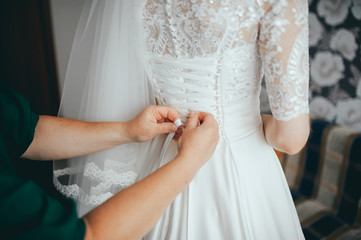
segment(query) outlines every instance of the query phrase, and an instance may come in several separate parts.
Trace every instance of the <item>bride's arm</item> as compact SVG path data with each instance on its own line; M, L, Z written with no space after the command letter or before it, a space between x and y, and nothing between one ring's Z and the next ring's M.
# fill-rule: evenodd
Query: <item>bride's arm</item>
M48 116L40 116L39 121L36 127L33 141L22 157L30 159L43 160L54 160L74 157L104 150L126 143L133 142L140 142L149 140L159 134L171 132L178 130L172 122L164 122L164 118L173 121L179 118L177 111L171 108L156 106L149 106L135 118L128 122L87 122L71 119Z
M303 114L295 118L288 121L283 121L275 119L272 115L262 114L262 121L263 119L265 137L268 143L275 149L288 154L295 154L301 150L307 141L310 129L309 122L309 118L308 114Z
M183 134L179 140L179 153L176 158L144 179L117 194L84 216L86 224L86 239L138 239L144 236L154 225L169 205L174 199L190 182L201 167L212 155L216 147L218 140L218 125L214 118L208 114L201 113L197 115L190 116ZM198 128L197 126L200 119L202 123Z
M265 136L268 143L277 150L291 154L294 154L301 150L308 138L309 132L309 119L308 92L309 72L308 61L309 57L308 48L308 11L307 0L287 0L285 1L273 1L265 2L263 6L265 13L260 24L259 39L260 50L270 104L273 115L262 115Z

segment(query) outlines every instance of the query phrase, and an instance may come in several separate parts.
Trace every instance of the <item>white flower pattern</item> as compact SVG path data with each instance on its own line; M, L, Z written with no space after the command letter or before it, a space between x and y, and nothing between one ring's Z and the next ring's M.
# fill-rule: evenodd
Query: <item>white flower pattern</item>
M324 30L317 17L316 14L312 13L310 13L309 16L309 46L316 46L320 40L322 36L322 34Z
M361 112L361 110L351 106L355 104L354 100L361 100L361 39L360 35L361 29L361 0L314 0L309 2L309 20L310 34L309 38L310 64L310 114L314 116L319 116L324 118L331 122L354 128L357 121L351 120L355 115L351 114L346 108Z
M326 22L327 23L332 26L336 26L343 22L346 18L348 14L350 3L351 5L351 0L319 0L317 7L317 10L320 16L324 17Z
M343 57L349 61L352 61L355 57L358 47L356 43L355 36L349 31L345 29L341 29L336 32L336 34L331 38L330 45L331 49L332 49L339 52L343 55Z
M335 116L335 109L334 105L325 98L323 97L318 97L320 96L313 98L310 103L310 114L312 117L316 117L325 119L331 122L334 120Z
M359 0L354 0L352 1L353 5L351 9L351 11L353 15L356 19L361 20L361 1Z
M311 69L310 71L312 79L315 83L322 87L331 86L337 83L343 76L344 65L342 59L339 55L333 54L329 52L318 52L311 63Z
M356 130L361 130L361 110L360 112L361 106L361 100L357 99L350 99L346 100L338 101L336 109L337 116L336 121L338 124L345 125Z

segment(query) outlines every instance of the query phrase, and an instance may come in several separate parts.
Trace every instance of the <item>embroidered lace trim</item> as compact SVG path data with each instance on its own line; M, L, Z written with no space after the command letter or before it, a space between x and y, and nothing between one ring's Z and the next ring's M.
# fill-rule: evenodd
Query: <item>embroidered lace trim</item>
M112 196L113 196L114 192L117 192L131 185L136 181L138 174L133 171L124 171L125 168L130 167L123 163L119 164L114 161L106 160L105 166L104 170L100 169L95 163L91 162L87 163L84 169L83 175L91 183L90 192L87 192L76 184L68 185L60 184L59 177L70 176L77 173L76 172L75 168L67 168L56 170L54 170L54 176L53 180L55 187L64 195L76 199L81 202L90 205L99 205Z

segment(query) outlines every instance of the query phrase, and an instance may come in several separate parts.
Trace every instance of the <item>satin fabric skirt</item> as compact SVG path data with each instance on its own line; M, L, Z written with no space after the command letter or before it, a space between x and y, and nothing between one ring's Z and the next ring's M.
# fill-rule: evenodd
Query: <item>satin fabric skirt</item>
M188 187L179 195L166 211L157 224L143 239L190 239L194 240L207 239L273 239L283 239L287 240L304 239L297 214L292 199L281 165L273 149L266 142L261 125L259 125L247 134L247 136L236 134L237 131L229 132L228 137L222 137L212 158L202 167ZM177 144L173 139L164 157L163 163L172 160L177 153Z

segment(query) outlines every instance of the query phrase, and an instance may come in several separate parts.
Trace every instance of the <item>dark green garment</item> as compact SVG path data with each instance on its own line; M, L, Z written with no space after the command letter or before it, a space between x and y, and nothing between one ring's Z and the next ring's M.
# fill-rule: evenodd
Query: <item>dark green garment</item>
M75 202L69 199L61 203L57 200L50 197L37 185L31 181L25 180L15 174L12 162L23 154L33 140L34 132L39 116L31 112L29 102L20 95L0 83L0 239L83 239L85 234L85 222L76 216Z

